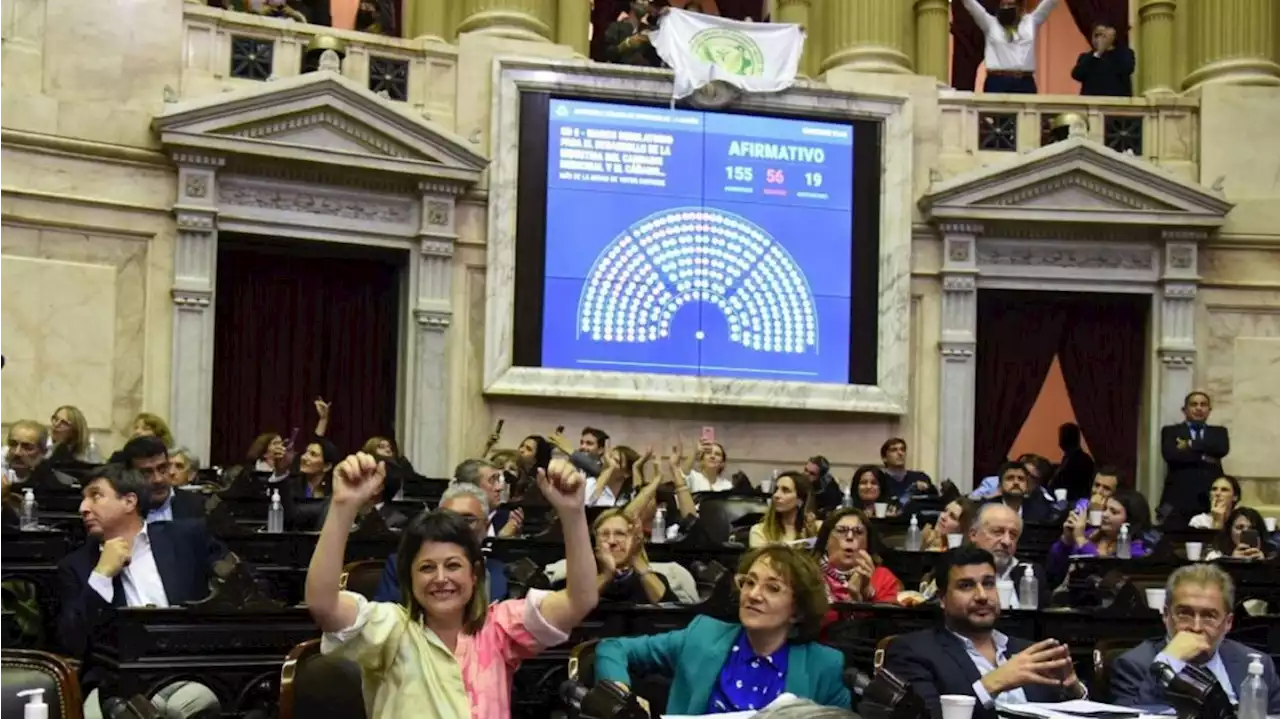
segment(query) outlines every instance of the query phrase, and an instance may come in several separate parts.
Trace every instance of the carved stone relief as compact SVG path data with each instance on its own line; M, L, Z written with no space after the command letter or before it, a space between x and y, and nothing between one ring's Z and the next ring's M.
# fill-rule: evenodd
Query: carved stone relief
M969 261L970 253L970 242L962 240L951 240L949 243L949 259L953 262L961 263Z
M1080 269L1149 270L1155 265L1150 248L1037 246L1013 245L980 245L978 251L979 264L1030 267L1046 267Z
M231 205L328 216L371 222L391 224L405 224L413 219L412 203L407 201L399 202L374 200L366 197L350 198L316 194L301 190L268 188L260 185L247 185L234 182L224 182L219 189L220 202Z
M188 197L197 198L203 198L207 195L209 181L205 175L197 174L191 174L187 176L185 187L185 193Z
M450 204L440 201L430 201L426 203L427 211L427 221L430 226L444 227L449 225Z

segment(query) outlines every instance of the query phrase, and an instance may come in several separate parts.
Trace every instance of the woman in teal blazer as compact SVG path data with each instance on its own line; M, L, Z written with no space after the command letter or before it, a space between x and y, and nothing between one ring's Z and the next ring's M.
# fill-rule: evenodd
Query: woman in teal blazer
M751 551L742 559L735 582L739 590L739 623L728 623L704 616L697 617L684 629L659 635L606 639L596 648L596 681L612 681L629 688L631 672L672 676L666 714L698 714L761 709L784 692L828 706L850 708L850 692L843 682L844 661L841 651L815 643L828 605L821 573L814 559L805 551L775 544Z

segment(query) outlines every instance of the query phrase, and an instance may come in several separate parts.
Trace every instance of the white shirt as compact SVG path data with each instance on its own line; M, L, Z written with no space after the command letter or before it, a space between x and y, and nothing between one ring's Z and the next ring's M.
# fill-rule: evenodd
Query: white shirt
M134 538L129 563L120 573L125 594L126 605L130 607L141 607L152 605L163 608L170 606L154 557L147 528L145 524L142 529ZM88 578L88 584L109 604L114 601L114 587L112 579L95 571Z
M1192 517L1189 523L1189 528L1206 529L1213 529L1213 518L1211 514L1207 513L1202 513Z
M988 70L1036 72L1036 38L1038 27L1046 21L1059 0L1042 0L1032 12L1023 15L1012 33L999 23L997 19L986 11L977 0L963 0L965 6L985 36L984 64Z
M723 474L717 478L715 482L711 482L704 474L697 470L693 470L686 476L686 483L689 487L691 492L695 493L704 492L722 492L731 490L733 487L732 479L724 476Z
M967 654L983 677L1007 662L1008 637L997 630L992 630L991 637L996 650L996 661L994 665L979 651L970 639L957 633L953 633L962 643ZM980 679L972 685L976 699L985 707L989 708L997 702L1004 704L1027 703L1027 698L1022 687L1001 693L998 698L993 698L982 684Z
M606 485L602 490L598 498L593 502L590 501L598 482L598 478L593 477L586 480L585 493L585 498L587 501L587 506L593 506L612 507L617 506L618 500L610 487Z

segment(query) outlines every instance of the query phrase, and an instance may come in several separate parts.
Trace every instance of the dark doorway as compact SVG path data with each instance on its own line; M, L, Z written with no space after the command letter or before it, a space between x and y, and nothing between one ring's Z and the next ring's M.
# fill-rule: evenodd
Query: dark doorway
M317 418L313 402L319 395L332 403L328 436L344 453L356 450L372 435L392 433L395 427L402 274L407 259L404 252L315 242L301 243L246 236L219 236L215 316L215 341L212 409L211 462L225 466L244 463L249 445L260 432L275 432L287 437L296 426L302 443L312 434Z
M1006 456L1031 412L1055 357L1059 360L1073 412L1097 464L1115 465L1131 481L1135 477L1150 301L1150 295L993 290L978 291L974 452L974 482L993 473Z

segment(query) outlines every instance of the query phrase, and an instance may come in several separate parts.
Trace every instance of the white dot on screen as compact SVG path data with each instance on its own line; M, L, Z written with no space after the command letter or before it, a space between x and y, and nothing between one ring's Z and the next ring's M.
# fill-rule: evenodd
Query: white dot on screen
M701 330L699 330L695 332L695 338L698 340L703 340L705 337L705 333Z

